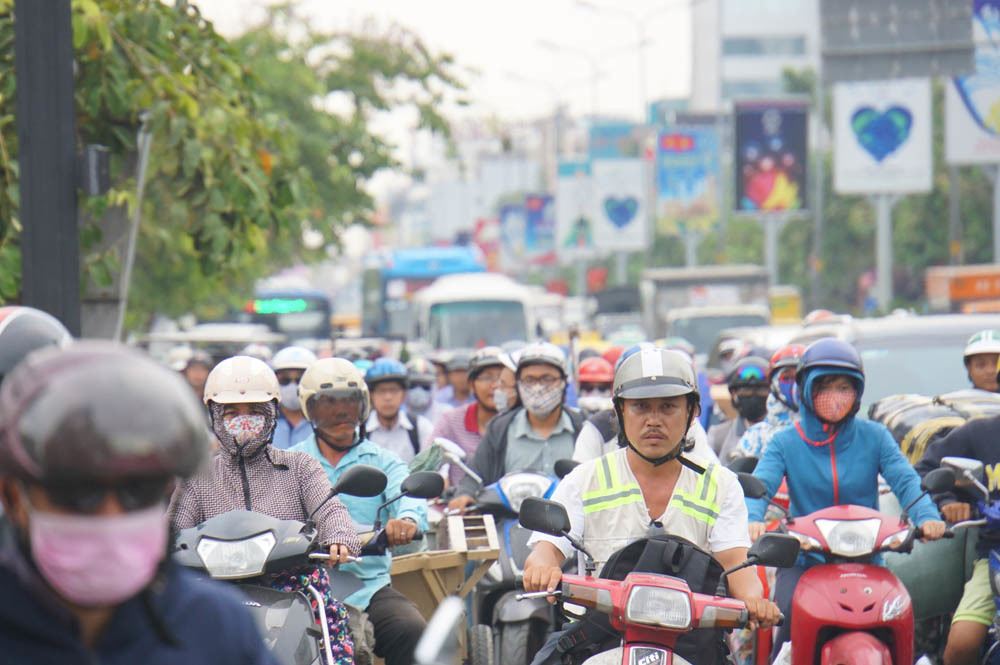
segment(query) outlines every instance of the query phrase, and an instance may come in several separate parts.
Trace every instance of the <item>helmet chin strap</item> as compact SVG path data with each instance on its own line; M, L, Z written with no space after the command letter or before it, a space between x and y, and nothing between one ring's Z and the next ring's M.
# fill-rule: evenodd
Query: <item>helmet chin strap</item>
M616 401L615 409L619 418L619 444L623 443L642 459L656 467L678 458L680 463L699 473L704 473L705 469L682 456L687 439L687 435L694 417L694 407L690 405L687 426L681 439L673 451L657 458L650 457L638 450L625 434L624 421L620 403Z
M345 447L336 445L324 437L318 429L312 424L312 428L317 441L321 441L326 445L338 452L347 452L360 444L364 440L364 436L362 434L362 428L359 426L355 428L355 432L353 442L351 445Z

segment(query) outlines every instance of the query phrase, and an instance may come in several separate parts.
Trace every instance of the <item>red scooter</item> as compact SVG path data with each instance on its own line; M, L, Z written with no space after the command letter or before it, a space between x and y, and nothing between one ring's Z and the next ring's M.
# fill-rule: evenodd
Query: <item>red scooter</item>
M583 665L689 665L687 661L673 652L678 636L698 628L726 629L746 626L749 616L744 602L723 595L725 575L752 565L793 566L799 551L799 542L790 536L779 534L765 534L751 548L744 563L724 573L717 596L693 593L684 580L666 575L646 573L630 573L622 581L593 577L594 561L582 546L569 536L570 521L564 507L558 503L538 498L526 498L521 506L519 521L526 528L568 538L575 548L583 553L587 561L587 575L563 574L561 589L551 593L544 591L519 594L517 599L557 596L563 600L607 613L612 626L624 637L619 648L591 656Z
M920 529L908 521L905 509L901 517L888 516L870 508L853 505L841 505L823 509L802 517L787 517L784 522L787 533L799 539L803 551L821 555L826 563L811 567L801 577L793 595L791 615L791 665L851 665L909 665L913 664L914 636L913 610L907 589L891 571L872 562L876 554L887 551L911 552L914 539L922 536ZM954 483L954 473L949 469L939 469L924 477L922 489L936 493L948 490Z

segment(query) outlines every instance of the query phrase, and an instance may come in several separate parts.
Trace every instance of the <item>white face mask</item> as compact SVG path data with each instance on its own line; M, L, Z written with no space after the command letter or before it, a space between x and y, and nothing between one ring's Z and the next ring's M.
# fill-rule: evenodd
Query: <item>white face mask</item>
M510 406L510 401L511 401L509 393L500 388L496 388L493 393L494 403L494 407L498 413L507 410Z
M406 403L407 407L415 411L423 411L429 406L431 399L431 394L428 388L421 386L414 386L409 388L407 392Z
M280 403L283 408L290 411L297 411L301 409L298 393L299 382L291 381L289 383L279 386Z

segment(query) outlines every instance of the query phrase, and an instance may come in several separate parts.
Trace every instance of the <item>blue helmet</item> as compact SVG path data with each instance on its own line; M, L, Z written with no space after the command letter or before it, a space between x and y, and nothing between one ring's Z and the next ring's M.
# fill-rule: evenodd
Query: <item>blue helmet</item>
M857 351L853 345L837 338L828 337L817 340L810 344L801 355L796 372L796 380L801 390L806 372L811 369L819 367L844 369L846 373L857 373L863 380L864 376L863 363Z
M365 373L365 380L370 389L379 383L390 381L394 381L399 383L405 387L407 384L407 369L400 361L390 358L383 357L375 360Z

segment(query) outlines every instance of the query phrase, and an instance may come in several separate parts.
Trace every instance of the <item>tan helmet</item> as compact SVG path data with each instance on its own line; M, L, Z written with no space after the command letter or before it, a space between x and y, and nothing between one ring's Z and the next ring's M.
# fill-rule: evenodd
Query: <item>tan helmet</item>
M267 364L261 360L248 356L234 356L221 361L210 373L205 384L204 403L214 402L221 404L248 403L261 403L280 399L280 388L275 374Z
M362 412L360 416L360 422L364 423L368 418L371 406L368 386L360 370L356 368L354 364L343 358L332 357L318 360L309 366L305 371L299 383L299 397L301 409L307 420L312 421L308 407L309 399L315 395L327 391L347 391L358 390L362 401Z
M697 381L690 361L682 352L666 349L649 344L641 344L638 349L623 360L615 372L612 395L616 399L635 399L684 395L693 395L696 401L698 397Z

